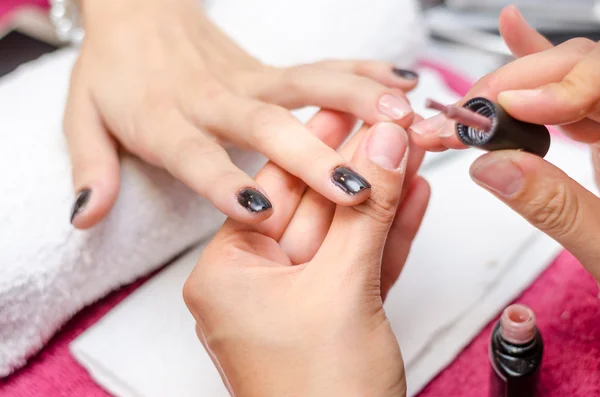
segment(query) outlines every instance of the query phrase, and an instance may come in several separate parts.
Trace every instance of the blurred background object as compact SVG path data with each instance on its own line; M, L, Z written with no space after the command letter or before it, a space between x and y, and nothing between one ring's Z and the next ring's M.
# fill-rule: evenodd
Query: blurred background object
M516 5L522 12L529 23L556 45L575 37L586 37L596 41L600 40L600 0L421 0L427 24L432 41L425 51L428 57L450 62L455 68L473 77L478 78L512 59L512 55L500 36L498 30L498 15L503 8L511 4Z
M48 17L48 5L47 0L0 0L0 76L8 74L22 64L35 59L42 55L58 49L58 41L55 34L55 30Z
M598 24L600 21L600 1L596 0L516 0L512 1L502 0L446 0L447 6L452 9L460 10L485 12L489 13L496 14L504 7L511 4L515 5L529 18L536 18L559 22L568 22L576 24L583 22L588 22Z
M531 25L550 39L553 43L557 44L574 37L587 37L595 41L600 40L600 0L444 0L422 0L429 27L433 36L452 41L458 42L492 52L503 54L507 50L494 39L498 37L497 19L500 12L506 5L515 4L522 12Z
M29 61L36 59L42 55L56 50L58 47L15 30L4 35L0 41L0 76L3 76L13 71L20 65Z

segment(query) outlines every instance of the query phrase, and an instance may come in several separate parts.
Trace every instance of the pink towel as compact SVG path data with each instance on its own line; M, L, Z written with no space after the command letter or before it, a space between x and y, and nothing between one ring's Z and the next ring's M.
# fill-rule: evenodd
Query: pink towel
M541 395L549 397L585 397L600 396L600 300L598 296L598 287L592 278L569 253L565 252L559 256L552 266L516 301L528 305L535 311L541 333L545 342L545 348L541 379ZM419 397L458 396L486 396L488 391L488 378L489 370L487 352L489 338L493 324L489 324L485 329L461 354L451 365L429 384Z
M583 397L600 396L600 302L597 284L569 253L563 253L556 260L517 301L528 305L535 310L546 346L541 379L542 397ZM112 294L98 303L86 309L71 321L29 365L0 384L0 394L4 397L58 396L63 397L105 397L110 396L97 386L69 354L68 344L142 283L138 282ZM487 394L489 371L487 349L492 323L459 355L451 365L429 384L419 397L481 397Z
M10 12L22 6L36 6L44 8L48 6L48 0L0 0L0 19L6 15Z

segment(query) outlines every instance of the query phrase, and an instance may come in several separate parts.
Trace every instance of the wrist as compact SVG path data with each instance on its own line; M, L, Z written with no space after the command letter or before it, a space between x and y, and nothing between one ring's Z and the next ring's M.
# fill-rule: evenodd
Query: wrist
M329 347L313 349L272 349L270 354L263 345L258 354L252 354L250 348L244 357L239 356L241 349L232 349L234 355L218 354L219 362L235 395L264 397L290 395L300 395L308 397L328 397L332 396L359 397L365 396L384 397L402 397L406 395L406 386L404 370L400 353L390 355L389 349L383 352L361 350L359 346L351 350L346 347L338 348Z

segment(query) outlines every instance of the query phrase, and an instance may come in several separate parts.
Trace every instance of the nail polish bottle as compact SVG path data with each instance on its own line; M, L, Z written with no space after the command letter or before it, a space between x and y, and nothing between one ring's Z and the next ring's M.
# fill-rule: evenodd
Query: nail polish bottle
M550 147L551 141L550 133L545 126L524 122L516 119L509 115L500 105L482 97L476 97L465 103L463 107L471 111L482 115L492 120L492 126L490 131L483 131L460 123L456 123L456 132L459 140L467 146L478 147L484 150L490 151L511 149L520 150L531 153L543 158L547 153Z
M491 365L490 384L490 397L538 397L538 382L543 353L543 341L540 333L536 326L535 315L531 309L523 305L515 304L506 308L500 318L493 331L490 344L489 355Z

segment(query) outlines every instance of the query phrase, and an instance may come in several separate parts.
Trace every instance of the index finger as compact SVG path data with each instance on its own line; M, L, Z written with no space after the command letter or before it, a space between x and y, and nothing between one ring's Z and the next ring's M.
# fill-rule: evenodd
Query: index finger
M263 154L279 166L291 174L301 179L312 188L339 205L350 206L361 203L371 195L371 186L368 181L351 168L343 157L324 143L286 109L281 107L250 99L234 96L227 96L222 104L213 108L215 114L205 114L204 122L208 129L244 147L249 147ZM218 115L219 111L228 113ZM236 109L232 113L230 109Z
M525 121L541 124L561 125L574 123L587 117L600 122L600 45L586 39L580 39L582 48L591 48L587 55L568 72L563 78L532 90L520 90L503 92L500 98L502 106L515 117ZM600 130L596 135L600 140Z

